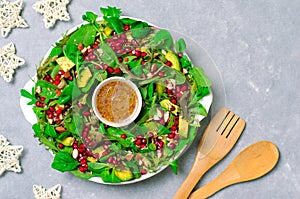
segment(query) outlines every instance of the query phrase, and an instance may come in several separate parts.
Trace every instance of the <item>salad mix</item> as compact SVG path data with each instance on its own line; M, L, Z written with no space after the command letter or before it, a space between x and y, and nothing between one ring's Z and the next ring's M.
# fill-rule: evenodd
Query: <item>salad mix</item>
M177 173L177 160L178 156L188 144L192 142L196 135L199 124L197 115L207 116L207 111L199 101L210 93L211 83L200 66L195 68L185 52L186 45L183 39L173 40L172 36L169 31L154 27L145 22L130 18L121 17L121 10L114 7L108 7L99 9L104 16L100 20L96 14L88 12L82 17L86 22L72 32L64 35L61 40L55 43L46 59L42 61L37 70L37 79L31 92L21 89L21 95L30 99L29 105L33 105L33 109L38 121L33 126L34 136L54 154L52 168L62 172L69 171L78 177L85 179L100 177L105 183L117 183L137 179L148 173L153 173L170 164L174 172ZM115 76L119 76L130 80L137 85L142 96L143 100L142 110L137 119L130 125L120 128L111 127L99 121L93 111L91 100L95 87L104 80Z

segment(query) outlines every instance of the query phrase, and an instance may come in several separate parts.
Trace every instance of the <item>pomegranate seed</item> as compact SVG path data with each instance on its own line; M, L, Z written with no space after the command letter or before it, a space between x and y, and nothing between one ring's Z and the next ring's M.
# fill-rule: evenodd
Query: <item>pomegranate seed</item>
M180 92L181 90L181 89L178 85L176 88L176 92Z
M86 172L88 168L85 166L79 166L78 169L83 173L85 173Z
M140 147L142 149L146 148L146 144L141 144Z
M121 73L121 69L120 68L116 68L114 71L115 74L120 74Z
M187 86L186 85L182 85L184 86L181 86L181 91L186 91L187 90Z
M51 112L49 115L48 113L48 118L51 119L55 118L54 117L54 116Z
M171 101L173 104L177 104L177 100L175 99L171 99Z
M92 141L87 145L90 147L94 146L96 144L94 143L96 142Z
M181 93L177 93L176 96L177 98L181 98L183 94Z
M143 57L147 56L147 53L145 52L141 52L141 57Z
M58 75L64 75L66 73L62 70L61 69L58 73Z
M61 79L61 75L58 74L55 76L55 80L60 80Z
M179 124L179 120L175 120L174 123L174 125L178 126Z
M46 98L44 97L40 97L41 102L42 101L45 101Z
M118 162L117 160L113 160L112 162L115 166L116 164L117 166Z
M80 148L79 147L78 152L81 153L85 152L85 149L84 148Z
M92 45L93 50L94 49L98 49L98 44L96 43Z
M87 56L89 56L89 60L96 60L97 58L97 56L92 53L91 53Z
M110 142L109 141L105 141L104 145L105 144L106 145L110 145Z
M91 115L89 111L84 111L83 114L85 116L90 116Z
M59 143L58 146L61 150L62 149L65 147L62 143Z
M165 123L164 119L162 119L158 122L162 125L165 125Z
M164 72L159 72L158 75L160 77L164 77L165 76Z
M137 135L138 140L139 139L143 139L144 137L141 135Z
M35 103L37 107L40 107L41 102L38 101Z
M87 130L86 132L85 130L82 134L82 135L83 138L87 138L88 134Z
M177 126L175 125L174 124L171 128L172 131L176 131L177 130Z
M178 57L181 58L183 57L183 54L182 53L178 53Z
M126 24L125 26L124 24L124 30L126 31L130 30L130 26Z
M50 79L49 80L50 83L54 83L54 81L52 78Z
M84 48L84 46L81 42L80 45L79 43L77 47L78 49L78 50L82 51Z
M100 70L102 68L98 65L94 65L94 69L96 70Z
M143 169L141 172L141 175L143 175L147 174L147 170Z
M174 139L176 139L176 140L180 138L179 134L175 134Z
M56 80L55 80L54 84L57 85L59 85L61 81L60 80L60 79Z
M91 60L89 60L89 56L85 56L84 59L87 63L88 62Z
M103 157L107 155L108 155L108 151L104 151L101 155Z
M167 93L169 94L173 94L173 91L171 89L167 89Z
M136 142L137 147L138 146L141 145L141 140L139 138Z
M171 133L169 133L168 135L168 139L169 138L171 139L175 137L175 134Z
M113 157L111 155L107 160L108 163L112 163L113 161Z
M52 106L50 106L48 110L52 112L56 111L54 110L56 109Z
M77 105L79 109L83 108L83 105L80 103L77 104Z
M164 64L170 67L171 65L172 67L172 63L169 61L168 61Z
M173 149L177 146L175 144L171 143L167 146L170 148Z
M87 160L85 159L83 159L79 162L83 165L86 165L87 164Z
M70 81L73 81L73 76L71 76L67 79Z
M142 140L141 138L141 143L144 144L148 143L147 142L147 141L144 137Z
M123 58L122 57L118 57L119 62L122 62L123 60Z
M170 111L174 111L175 109L174 105L173 107L172 105L170 108Z
M58 115L62 114L62 110L61 109L57 109L59 110L56 110L56 114Z
M127 137L127 135L125 134L121 134L121 136L119 136L123 139L126 139Z
M141 55L141 52L139 51L135 51L135 55L138 57L142 56Z
M143 60L141 63L143 65L147 64L145 63L147 62Z
M111 67L108 67L107 70L108 73L113 73L114 71L115 70Z

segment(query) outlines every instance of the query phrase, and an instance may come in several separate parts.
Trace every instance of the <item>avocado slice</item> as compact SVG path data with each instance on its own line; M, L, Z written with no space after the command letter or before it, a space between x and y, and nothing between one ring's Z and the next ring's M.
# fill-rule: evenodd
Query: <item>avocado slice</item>
M133 179L134 176L133 175L131 171L129 170L119 170L121 171L115 170L115 175L122 181L127 181Z
M179 120L178 130L180 137L184 138L182 139L187 139L188 137L189 123L184 119L180 117Z
M81 88L85 87L88 83L88 82L92 76L92 74L88 67L85 67L80 73L77 83L79 88Z
M163 108L171 112L176 115L179 113L179 106L174 104L169 100L167 99L165 99L161 101L160 104ZM170 110L172 106L175 108L173 111L170 111Z
M172 66L171 67L178 71L181 71L181 68L179 60L177 56L177 55L170 51L166 53L165 58L172 63Z
M61 68L62 68L64 72L66 72L73 68L75 65L70 59L65 56L63 57L59 57L61 58L56 59L56 61Z

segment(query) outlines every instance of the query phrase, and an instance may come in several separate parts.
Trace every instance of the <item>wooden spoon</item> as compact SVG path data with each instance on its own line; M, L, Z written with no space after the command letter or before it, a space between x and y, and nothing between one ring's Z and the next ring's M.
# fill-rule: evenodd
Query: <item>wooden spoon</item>
M234 160L230 164L219 176L201 188L197 190L190 195L189 199L199 199L206 198L213 195L213 194L222 189L233 184L253 180L258 178L266 174L272 170L278 161L279 157L279 152L276 146L272 143L268 141L261 141L251 145L238 154Z

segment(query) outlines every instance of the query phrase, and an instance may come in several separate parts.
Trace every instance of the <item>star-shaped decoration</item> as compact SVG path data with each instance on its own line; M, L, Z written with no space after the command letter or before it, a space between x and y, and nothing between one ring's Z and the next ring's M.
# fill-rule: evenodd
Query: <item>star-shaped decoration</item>
M0 176L6 171L21 172L21 166L20 166L18 158L19 158L23 150L23 146L11 146L9 142L7 140L3 135L0 135Z
M23 4L22 0L18 0L14 2L9 2L5 0L1 0L0 3L0 27L1 33L3 37L6 37L11 30L12 29L17 27L24 28L28 27L27 23L25 21L20 15L20 13L22 9L22 4Z
M44 21L46 29L47 28L53 27L57 20L65 21L69 21L70 19L69 13L68 13L67 9L67 5L69 2L69 0L41 0L32 5L34 9L34 10L39 13L43 15L44 15L43 21Z
M62 185L58 184L47 190L44 187L36 185L33 185L33 190L35 198L36 199L59 199L61 198L60 194L61 190L61 186Z
M14 72L14 70L25 63L25 60L15 55L16 52L14 44L11 41L10 43L0 49L0 76L2 76L6 82L10 82L12 80Z

